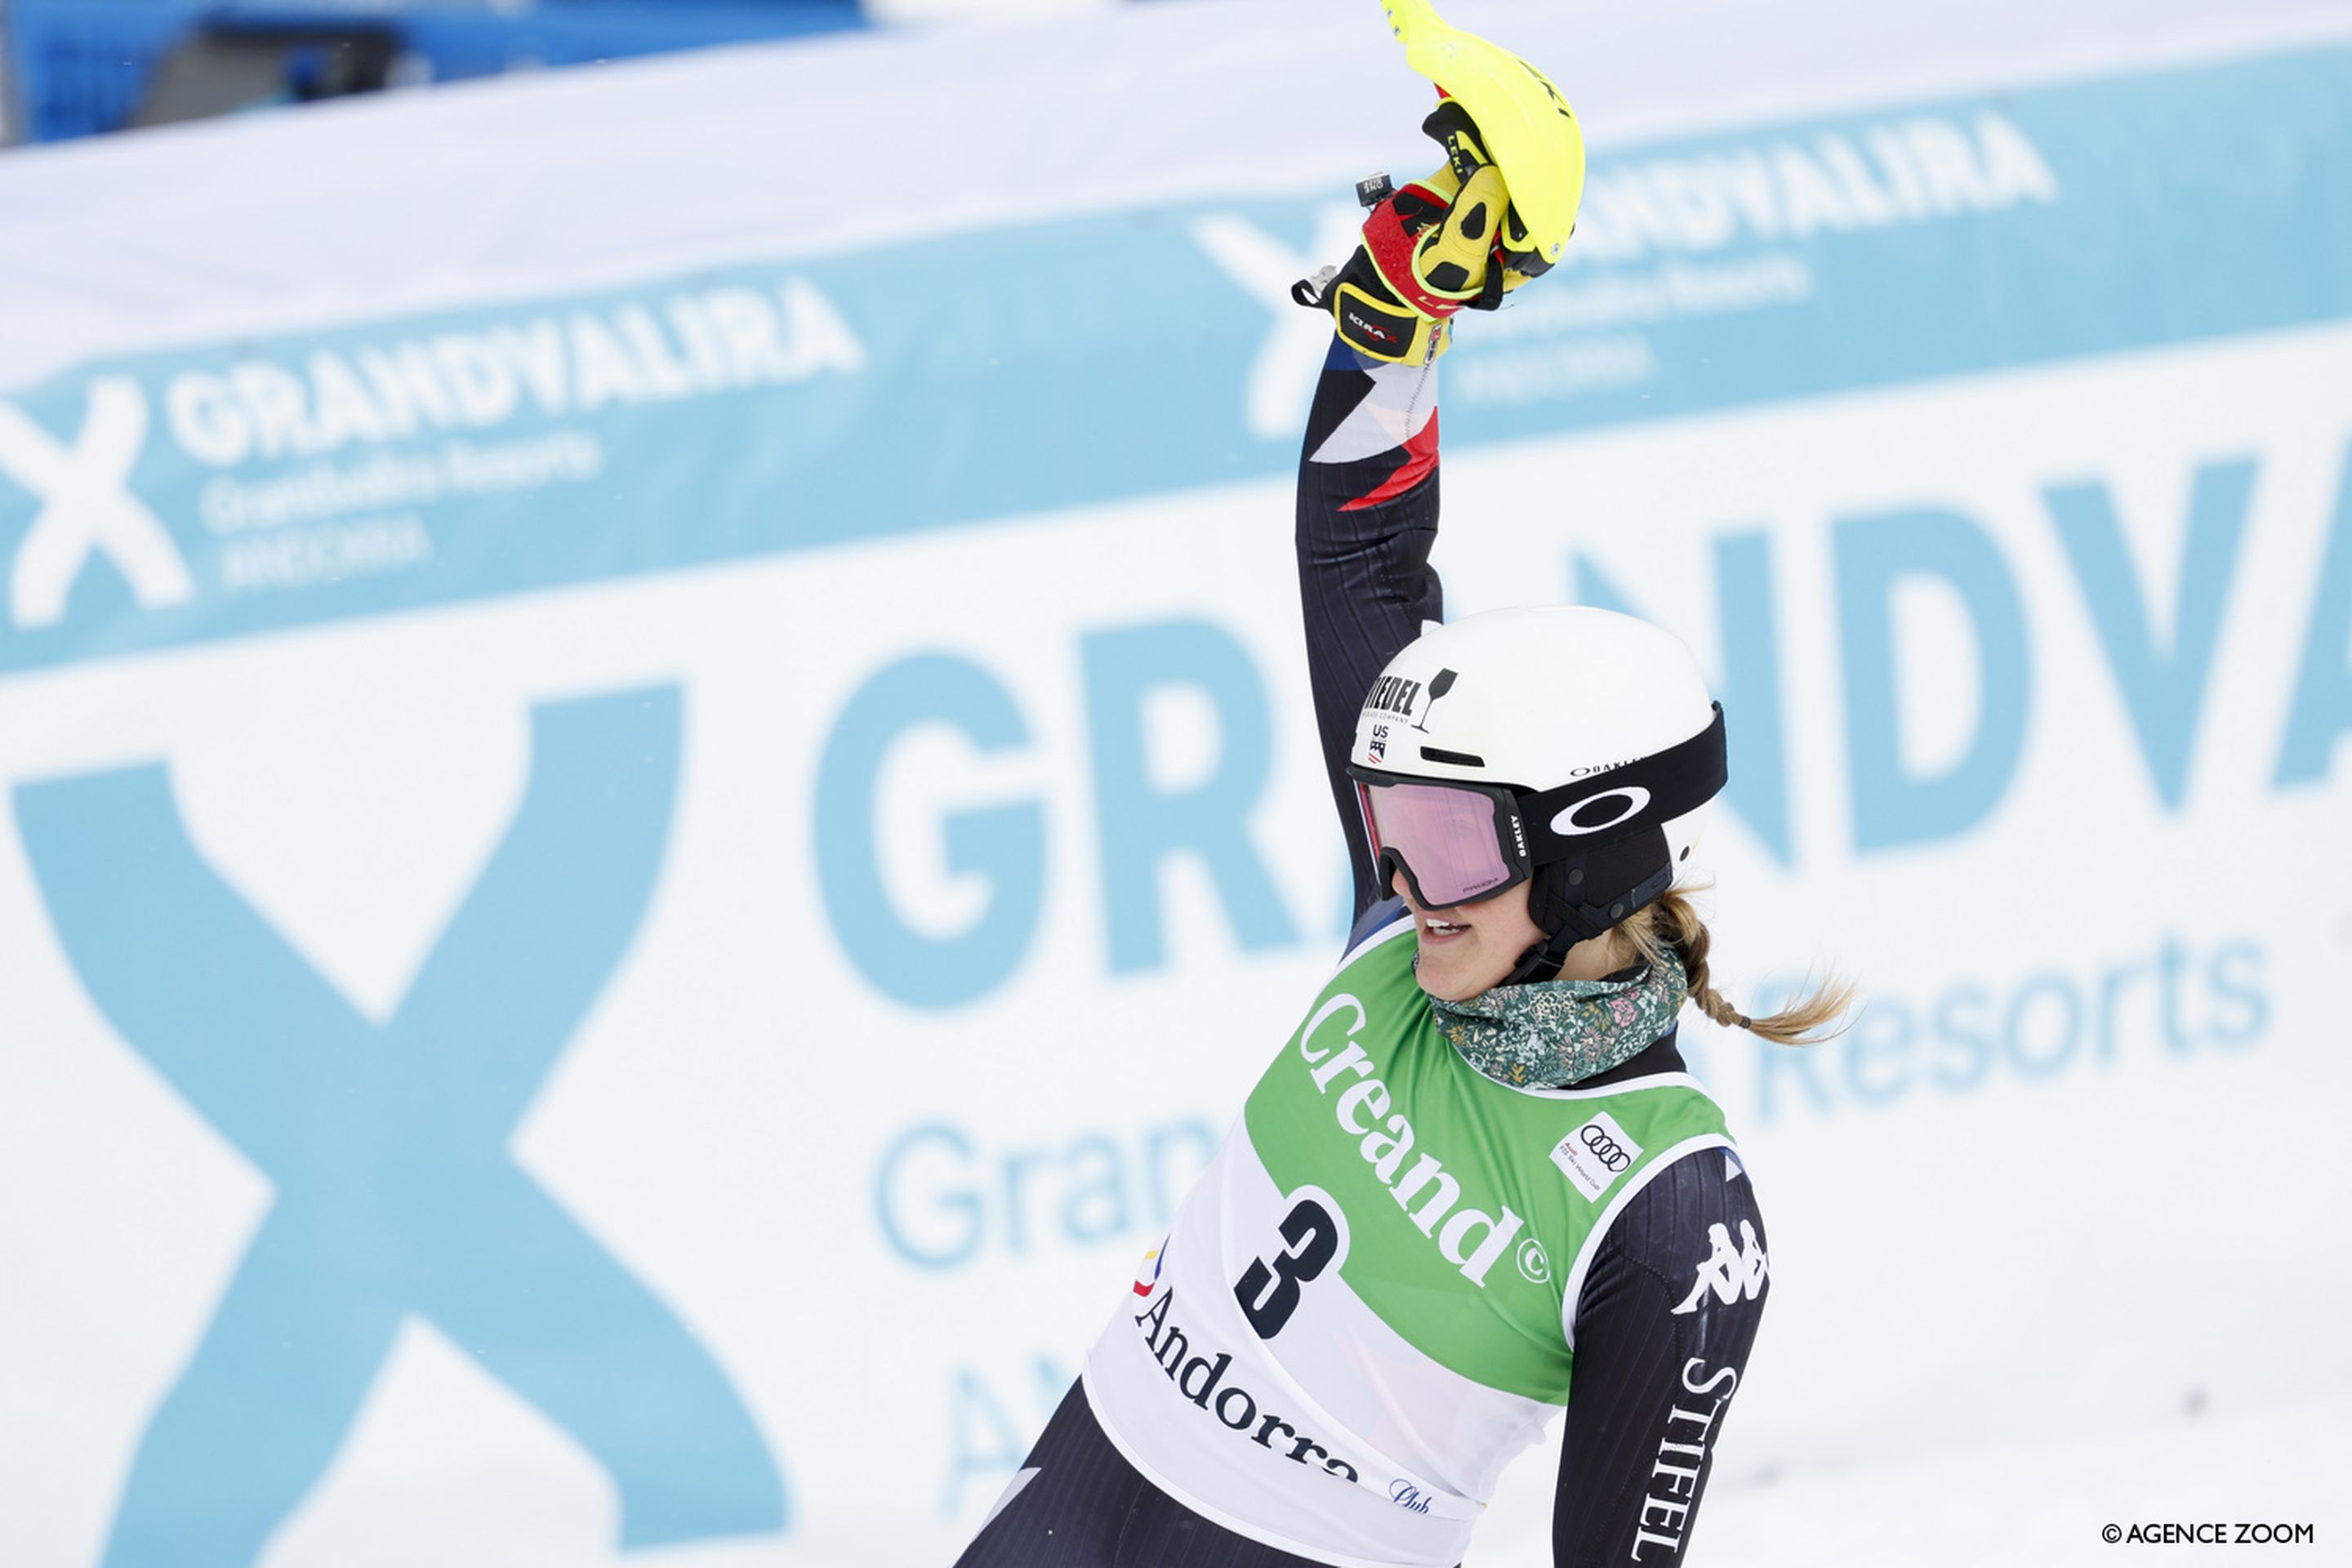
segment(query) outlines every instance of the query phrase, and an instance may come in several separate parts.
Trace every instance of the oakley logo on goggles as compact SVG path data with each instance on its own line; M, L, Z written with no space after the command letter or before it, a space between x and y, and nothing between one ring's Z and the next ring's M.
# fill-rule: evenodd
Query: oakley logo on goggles
M1537 866L1568 858L1677 818L1715 796L1727 780L1723 712L1717 703L1708 728L1666 750L1546 791L1529 792L1511 785L1431 780L1360 766L1349 766L1383 887L1401 873L1422 908L1441 909L1487 899L1532 876Z

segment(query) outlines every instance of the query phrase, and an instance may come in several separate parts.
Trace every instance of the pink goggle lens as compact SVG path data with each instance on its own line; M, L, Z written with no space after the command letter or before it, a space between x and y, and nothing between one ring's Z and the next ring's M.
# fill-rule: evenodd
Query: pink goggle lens
M1485 795L1443 785L1416 784L1359 784L1376 860L1383 851L1393 851L1407 864L1425 906L1443 908L1470 901L1507 884L1511 873L1496 832L1494 803Z

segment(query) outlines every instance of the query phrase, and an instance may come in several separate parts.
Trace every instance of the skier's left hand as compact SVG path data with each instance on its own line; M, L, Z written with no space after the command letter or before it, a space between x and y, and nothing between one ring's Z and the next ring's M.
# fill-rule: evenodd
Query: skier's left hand
M1506 294L1548 268L1511 206L1501 170L1489 157L1467 112L1449 98L1427 118L1423 129L1446 149L1448 161L1434 173L1404 187L1377 205L1363 226L1363 239L1346 264L1293 290L1301 302L1330 310L1342 340L1372 359L1425 364L1445 350L1450 334L1447 323L1462 308L1494 310Z

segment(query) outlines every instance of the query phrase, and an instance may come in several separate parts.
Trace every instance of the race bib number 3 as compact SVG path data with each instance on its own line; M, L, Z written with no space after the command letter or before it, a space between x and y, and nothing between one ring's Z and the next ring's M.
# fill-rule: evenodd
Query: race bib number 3
M1299 1304L1300 1288L1344 1261L1348 1242L1347 1226L1335 1203L1318 1188L1305 1187L1291 1195L1290 1206L1278 1226L1283 1248L1252 1260L1234 1287L1236 1299L1255 1331L1264 1340L1278 1335Z

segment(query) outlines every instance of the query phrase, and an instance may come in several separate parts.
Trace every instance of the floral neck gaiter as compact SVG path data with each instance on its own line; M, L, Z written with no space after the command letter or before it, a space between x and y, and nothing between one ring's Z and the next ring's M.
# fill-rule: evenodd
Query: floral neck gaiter
M1539 1089L1570 1086L1622 1064L1673 1029L1687 994L1687 980L1679 957L1668 948L1660 963L1628 980L1559 981L1495 987L1464 1002L1431 999L1443 1033L1474 1068L1496 1081L1516 1087Z

